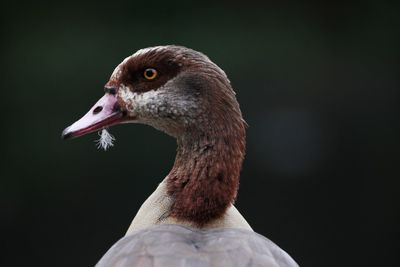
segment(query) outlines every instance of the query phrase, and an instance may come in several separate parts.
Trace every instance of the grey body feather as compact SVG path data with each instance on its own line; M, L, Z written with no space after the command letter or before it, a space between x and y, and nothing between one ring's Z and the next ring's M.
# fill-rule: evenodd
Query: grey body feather
M103 257L95 267L228 267L294 267L299 265L284 251L268 239L254 232L241 229L222 229L202 230L176 225L161 225L137 231L119 240Z

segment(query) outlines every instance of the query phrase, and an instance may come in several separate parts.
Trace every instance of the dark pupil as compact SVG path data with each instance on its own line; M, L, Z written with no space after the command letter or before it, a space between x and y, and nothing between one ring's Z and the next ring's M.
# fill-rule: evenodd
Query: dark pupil
M154 74L153 70L147 70L146 72L146 76L151 78L151 76L152 78Z

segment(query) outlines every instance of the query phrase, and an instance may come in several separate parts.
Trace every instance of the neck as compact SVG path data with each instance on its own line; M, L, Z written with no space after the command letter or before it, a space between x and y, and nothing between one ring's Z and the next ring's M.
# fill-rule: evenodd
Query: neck
M245 127L240 115L238 118L226 118L218 123L210 123L201 126L202 132L197 128L188 130L177 139L178 146L176 159L173 167L167 178L167 187L168 193L174 200L171 209L170 215L180 221L187 221L199 226L203 226L223 216L230 205L234 203L238 188L240 171L245 152Z

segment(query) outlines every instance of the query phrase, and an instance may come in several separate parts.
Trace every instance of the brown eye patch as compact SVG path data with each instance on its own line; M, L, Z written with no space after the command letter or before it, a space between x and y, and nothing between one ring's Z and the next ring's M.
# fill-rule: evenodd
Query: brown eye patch
M125 63L122 67L118 83L122 83L128 86L133 92L144 92L152 90L156 90L161 87L167 82L178 74L182 66L181 58L176 58L176 56L167 51L150 51L147 53L136 56L134 56Z

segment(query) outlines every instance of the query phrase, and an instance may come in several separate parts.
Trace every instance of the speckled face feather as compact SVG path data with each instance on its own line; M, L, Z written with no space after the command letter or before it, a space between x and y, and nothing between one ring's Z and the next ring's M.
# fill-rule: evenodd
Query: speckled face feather
M106 86L117 88L118 102L133 122L148 124L177 138L178 144L178 154L173 168L168 176L168 192L175 201L171 208L170 215L178 220L189 221L200 226L208 223L222 216L226 210L234 201L238 187L240 170L245 148L245 125L233 90L224 72L204 55L200 53L187 48L176 46L164 46L144 49L125 59L114 71ZM143 77L143 71L148 68L156 69L159 75L156 79L149 81Z
M156 90L152 90L145 92L137 92L133 91L128 87L122 85L120 88L119 97L124 104L124 106L129 115L136 118L135 121L141 123L148 124L177 138L181 132L195 123L202 118L201 113L202 109L200 105L201 100L197 99L194 97L177 94L170 86L175 82L172 80L162 87Z

